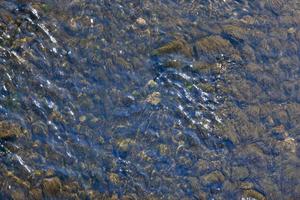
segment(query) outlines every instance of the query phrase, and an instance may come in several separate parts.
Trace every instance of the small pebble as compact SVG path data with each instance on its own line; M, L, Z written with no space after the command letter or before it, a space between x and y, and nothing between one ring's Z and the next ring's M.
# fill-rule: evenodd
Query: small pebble
M148 81L149 82L145 85L149 87L153 87L157 86L157 84L154 80L152 80Z
M152 105L156 105L160 103L161 99L160 97L161 97L160 93L159 92L155 92L151 94L147 97L146 102L152 104Z
M143 26L147 24L146 20L140 17L141 18L139 18L136 20L137 24L142 25Z
M86 116L82 115L84 116L80 116L79 118L79 121L82 122L86 121Z

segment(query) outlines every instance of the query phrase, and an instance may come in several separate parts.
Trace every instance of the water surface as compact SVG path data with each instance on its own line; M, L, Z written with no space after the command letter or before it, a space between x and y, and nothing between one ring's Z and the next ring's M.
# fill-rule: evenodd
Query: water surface
M106 0L40 1L2 0L0 4L0 115L0 199L224 199L300 199L300 125L300 62L299 58L300 32L300 6L297 0L275 0L177 1L173 0L131 1Z

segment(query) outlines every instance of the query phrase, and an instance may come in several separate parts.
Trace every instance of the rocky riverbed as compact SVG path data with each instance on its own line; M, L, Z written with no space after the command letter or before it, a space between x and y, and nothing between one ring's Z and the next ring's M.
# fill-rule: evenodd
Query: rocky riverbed
M174 1L170 0L138 1L101 0L97 1L75 0L45 1L2 0L0 7L0 199L201 199L254 199L259 200L300 199L300 53L300 5L296 0L210 1Z

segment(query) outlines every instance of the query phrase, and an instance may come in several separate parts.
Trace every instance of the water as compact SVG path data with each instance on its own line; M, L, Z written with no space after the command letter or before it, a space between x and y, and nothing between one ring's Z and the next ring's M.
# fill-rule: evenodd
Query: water
M4 1L0 1L0 149L1 199L186 199L300 199L300 172L299 121L300 117L299 64L300 27L299 20L299 3L295 0L233 1L116 1Z

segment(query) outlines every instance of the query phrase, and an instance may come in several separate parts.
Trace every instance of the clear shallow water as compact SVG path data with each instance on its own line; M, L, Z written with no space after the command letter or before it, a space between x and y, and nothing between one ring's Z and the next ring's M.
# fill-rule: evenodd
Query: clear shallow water
M125 199L298 199L300 194L299 145L300 94L299 89L299 4L295 1L270 0L266 1L74 1L36 1L32 2L4 1L0 2L0 44L1 96L0 101L1 135L12 134L14 138L1 137L1 193L0 198L8 199Z

